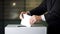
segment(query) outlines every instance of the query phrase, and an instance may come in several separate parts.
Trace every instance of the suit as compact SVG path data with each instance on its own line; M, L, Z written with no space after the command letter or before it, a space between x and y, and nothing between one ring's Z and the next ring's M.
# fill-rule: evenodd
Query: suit
M48 24L47 30L47 34L53 34L51 33L55 34L53 33L59 33L60 27L60 0L44 0L39 6L34 9L33 8L30 12L31 15L40 15L44 14L46 20L46 21ZM45 14L44 13L46 12L49 12Z

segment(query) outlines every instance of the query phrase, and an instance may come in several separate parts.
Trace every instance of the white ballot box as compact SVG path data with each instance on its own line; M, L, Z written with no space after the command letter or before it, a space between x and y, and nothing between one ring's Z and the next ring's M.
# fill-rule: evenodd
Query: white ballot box
M47 27L45 26L40 26L37 24L36 24L31 27L26 27L22 25L18 24L8 24L5 28L5 34L46 34L47 32Z

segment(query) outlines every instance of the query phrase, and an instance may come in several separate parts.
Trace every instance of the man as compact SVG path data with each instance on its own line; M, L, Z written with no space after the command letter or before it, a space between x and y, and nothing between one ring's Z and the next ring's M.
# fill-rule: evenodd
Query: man
M44 0L41 5L37 7L29 12L32 17L31 18L30 23L33 24L38 21L41 21L42 20L47 22L48 24L47 30L47 34L55 34L53 33L58 34L60 30L60 0ZM46 14L44 13L47 12Z

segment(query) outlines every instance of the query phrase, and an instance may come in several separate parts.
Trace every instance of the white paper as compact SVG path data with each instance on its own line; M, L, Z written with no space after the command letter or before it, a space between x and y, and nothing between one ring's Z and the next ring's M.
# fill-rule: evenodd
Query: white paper
M23 25L27 27L31 27L30 20L31 16L27 15L28 14L23 14L23 18L24 17L21 21L21 25Z

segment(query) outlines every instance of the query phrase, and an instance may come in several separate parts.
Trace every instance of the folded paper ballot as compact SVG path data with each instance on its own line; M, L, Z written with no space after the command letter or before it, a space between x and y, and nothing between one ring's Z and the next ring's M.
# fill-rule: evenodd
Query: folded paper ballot
M30 20L31 16L26 14L23 14L23 18L24 17L21 21L21 25L23 25L27 27L31 27ZM21 16L20 15L20 17L21 17Z

